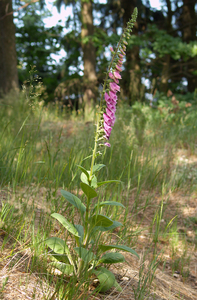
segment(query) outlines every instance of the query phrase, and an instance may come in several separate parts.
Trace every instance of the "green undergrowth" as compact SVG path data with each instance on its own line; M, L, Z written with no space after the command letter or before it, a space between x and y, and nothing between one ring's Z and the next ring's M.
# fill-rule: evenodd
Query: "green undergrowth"
M67 278L50 274L47 268L46 247L43 241L52 234L67 239L61 228L49 218L51 213L56 212L67 215L69 222L77 218L75 211L64 201L59 192L60 187L80 196L79 173L78 165L82 165L85 169L89 164L91 158L83 159L91 155L94 133L94 110L88 120L84 119L81 113L66 114L59 105L44 106L42 102L35 101L33 105L26 99L23 94L13 95L0 100L0 182L2 198L0 220L0 229L3 233L3 241L1 247L1 261L13 256L13 248L19 253L30 246L31 252L31 261L28 265L26 271L39 273L54 286L54 297L58 295L59 299L86 299L90 296L88 289L90 282L68 282ZM185 240L185 235L179 232L176 221L176 216L165 217L167 222L162 221L167 210L168 202L155 203L153 194L157 192L162 198L170 191L196 192L197 187L196 156L197 137L196 133L197 123L197 115L196 104L191 97L191 105L186 105L189 101L182 101L177 111L171 103L162 99L156 110L147 105L138 103L131 107L124 105L119 105L117 112L117 119L110 138L111 148L107 149L103 157L98 156L98 162L107 165L100 172L99 181L112 179L121 180L120 184L111 184L102 189L100 194L101 199L122 202L126 207L124 214L117 209L104 211L112 219L120 219L124 226L116 234L125 245L137 248L138 236L145 230L142 226L143 218L139 222L138 213L144 213L151 207L154 212L150 217L149 235L154 255L147 278L140 267L141 280L133 293L142 300L153 280L159 248L158 244L161 236L164 241L169 240L169 246L171 253L171 267L173 272L178 271L187 277L189 261L187 253L187 242L196 244L196 237L189 241ZM196 217L184 218L184 226L191 228L196 235ZM183 244L183 252L181 256L177 256L176 251L181 240ZM3 255L4 249L11 244L11 251ZM107 242L113 241L114 235L109 234ZM84 288L83 298L79 298ZM132 202L132 192L135 196ZM146 191L146 197L143 196Z

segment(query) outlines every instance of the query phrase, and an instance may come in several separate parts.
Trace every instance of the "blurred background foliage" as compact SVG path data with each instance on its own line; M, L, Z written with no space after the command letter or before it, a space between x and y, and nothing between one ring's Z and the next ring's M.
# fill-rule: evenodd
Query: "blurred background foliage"
M90 104L89 96L96 103L99 98L99 93L110 58L109 46L115 47L122 31L133 11L134 7L138 7L138 18L128 45L125 64L121 84L122 89L121 100L132 106L136 101L141 102L154 99L156 95L166 95L170 89L171 95L179 93L178 101L183 99L183 94L194 93L197 86L197 39L196 35L197 23L197 6L195 0L163 0L161 9L152 8L149 1L134 0L130 1L122 0L109 0L105 3L98 1L69 1L58 0L54 2L59 12L63 6L72 8L72 14L65 16L65 27L57 22L57 26L47 27L43 20L52 15L44 1L32 1L2 0L0 15L0 22L3 28L0 32L2 42L0 48L0 65L5 66L0 69L0 75L6 82L1 81L0 88L6 94L12 87L14 81L21 89L23 84L29 77L29 71L34 68L36 77L43 82L41 94L46 103L58 101L75 109L84 103ZM54 57L61 49L65 49L65 56L57 62ZM17 12L14 16L14 23L16 27L14 39L11 25L13 21L13 10L12 5ZM7 47L12 45L13 52L6 58ZM9 45L4 38L5 33L10 36ZM16 47L17 61L14 53Z

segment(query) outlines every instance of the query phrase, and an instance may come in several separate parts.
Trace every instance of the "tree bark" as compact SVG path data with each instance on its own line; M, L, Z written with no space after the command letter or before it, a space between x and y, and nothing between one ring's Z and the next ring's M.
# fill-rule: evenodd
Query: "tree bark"
M12 6L12 0L0 0L0 94L7 94L10 90L18 88L18 78L17 63L17 59L15 43L15 27L13 21L13 14L8 14L13 11Z
M190 41L194 41L197 40L196 35L196 29L195 19L196 21L195 7L196 1L194 0L183 0L183 1L182 24L185 25L182 32L183 40L184 42L189 43ZM197 69L197 61L196 57L195 57L188 60L187 72L188 74L187 78L188 84L188 91L190 92L194 92L197 87L197 77L194 73Z
M161 78L160 91L164 93L167 93L168 87L168 81L170 78L170 54L166 54L164 58L164 60L163 65Z
M84 71L84 82L85 88L84 97L85 106L91 107L91 99L95 100L96 96L96 84L97 80L96 71L96 55L95 48L92 41L92 37L94 33L93 17L92 10L92 0L85 0L87 1L82 1L81 5L82 7L81 14L82 12L82 26L81 30L82 46L83 53Z
M134 45L131 49L127 48L126 55L126 60L125 67L127 71L126 73L130 75L129 76L127 75L123 80L125 87L125 94L129 99L129 103L130 105L136 101L139 101L142 95L141 94L142 87L141 82L140 60L139 51L139 47ZM127 23L130 19L135 7L137 7L137 0L127 1L129 0L121 0L121 6L124 10L123 19L123 26L126 27ZM138 35L138 22L136 22L132 30L132 34L137 35ZM139 15L138 18L139 20Z
M164 93L167 93L168 89L168 81L170 78L171 77L170 70L171 57L170 54L166 54L163 59L163 65L162 70L160 87L160 91ZM172 29L172 17L173 15L171 6L171 2L170 0L166 0L166 3L168 11L166 19L165 26L167 33L170 33Z

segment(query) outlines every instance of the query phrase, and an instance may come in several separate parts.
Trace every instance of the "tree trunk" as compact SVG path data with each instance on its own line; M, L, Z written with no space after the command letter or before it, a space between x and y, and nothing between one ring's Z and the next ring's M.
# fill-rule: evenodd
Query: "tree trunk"
M168 90L168 80L169 80L171 75L170 72L170 64L171 58L170 54L166 54L163 59L164 59L163 64L162 70L160 87L160 91L166 94ZM166 21L165 27L168 34L172 29L172 13L171 2L170 0L166 0L167 9L168 9Z
M166 54L164 58L164 60L163 65L161 78L160 91L164 93L167 93L168 87L168 81L170 78L170 71L169 73L170 67L170 54Z
M13 14L8 14L13 11L12 6L12 0L1 0L0 3L0 94L7 94L10 90L18 88L18 81L17 60L15 44L15 27L13 21Z
M85 0L87 1L82 1L82 11L81 9L82 17L82 27L81 31L82 45L83 54L84 70L84 82L85 88L84 97L85 106L90 108L91 104L91 99L95 100L96 96L96 84L97 80L96 71L96 55L95 48L92 41L92 37L94 33L93 17L92 10L92 0Z
M196 1L194 0L183 0L183 8L182 19L183 29L182 33L183 37L183 41L187 43L197 40L196 35L196 22L195 7ZM194 73L197 69L197 61L196 57L189 59L188 62L187 71L188 91L190 92L194 92L197 87L197 77Z
M139 99L143 96L141 95L142 89L141 78L140 63L139 48L138 46L134 46L130 49L127 48L126 55L126 61L125 65L127 72L125 73L130 75L129 76L127 75L123 80L125 86L124 90L126 91L125 94L129 99L129 103L130 105L136 101L141 100ZM127 25L127 23L130 19L135 7L137 7L137 0L130 1L126 0L121 0L121 6L124 10L123 19L123 24L125 28ZM138 22L136 22L132 30L134 35L138 35ZM138 18L139 20L139 15Z

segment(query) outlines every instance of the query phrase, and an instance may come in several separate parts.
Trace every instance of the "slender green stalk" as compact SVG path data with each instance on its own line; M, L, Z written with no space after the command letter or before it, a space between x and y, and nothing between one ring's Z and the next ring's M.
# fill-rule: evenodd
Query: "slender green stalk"
M99 127L101 116L100 112L98 115L97 123L97 127L95 137L95 142L93 152L91 164L90 172L89 181L90 179L90 183L92 178L93 172L93 168L96 156L97 146L99 135ZM88 203L87 206L88 208Z

